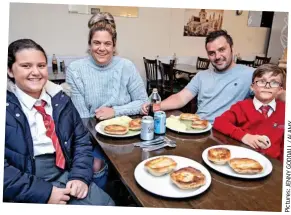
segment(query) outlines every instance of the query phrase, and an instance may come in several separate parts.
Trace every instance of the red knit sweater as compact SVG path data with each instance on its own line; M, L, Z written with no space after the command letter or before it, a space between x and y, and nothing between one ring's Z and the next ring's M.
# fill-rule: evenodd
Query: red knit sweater
M271 146L266 149L259 149L258 151L264 154L266 154L283 162L284 138L284 131L285 109L285 103L281 101L277 100L276 103L276 110L266 120L260 112L255 109L252 99L247 99L234 104L229 110L225 112L220 116L215 119L213 127L224 134L229 136L237 140L241 141L242 137L247 134L258 135L265 135L269 137L271 142Z

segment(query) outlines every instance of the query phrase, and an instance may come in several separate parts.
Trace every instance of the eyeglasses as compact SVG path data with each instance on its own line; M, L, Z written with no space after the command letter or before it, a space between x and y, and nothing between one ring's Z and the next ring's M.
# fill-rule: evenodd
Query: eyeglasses
M271 88L276 88L282 86L282 84L276 81L274 81L268 82L264 80L260 80L253 82L256 83L257 86L260 87L267 87L268 83Z

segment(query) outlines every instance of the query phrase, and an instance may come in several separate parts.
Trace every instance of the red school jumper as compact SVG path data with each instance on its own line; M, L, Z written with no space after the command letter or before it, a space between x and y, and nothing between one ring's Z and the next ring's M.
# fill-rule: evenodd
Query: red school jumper
M258 135L265 135L269 137L271 142L271 146L266 149L258 149L258 151L269 156L283 161L284 139L284 132L285 110L285 102L279 101L281 100L276 100L276 110L269 117L265 119L262 113L261 113L255 109L252 99L246 99L235 104L231 106L232 107L214 120L213 128L230 137L239 141L241 141L242 137L247 134Z

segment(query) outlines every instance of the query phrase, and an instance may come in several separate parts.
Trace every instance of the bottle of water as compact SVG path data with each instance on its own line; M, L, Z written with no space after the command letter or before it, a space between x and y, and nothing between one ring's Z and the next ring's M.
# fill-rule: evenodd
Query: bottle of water
M159 94L158 95L158 91L157 88L153 88L152 94L149 97L150 106L149 107L149 116L155 117L154 116L153 104L157 104L161 102L161 98Z

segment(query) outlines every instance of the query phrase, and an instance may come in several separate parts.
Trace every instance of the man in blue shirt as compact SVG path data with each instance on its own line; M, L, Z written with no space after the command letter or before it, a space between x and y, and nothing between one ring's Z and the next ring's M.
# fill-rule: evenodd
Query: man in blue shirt
M244 65L236 64L233 59L233 41L230 35L225 30L217 30L219 31L212 32L206 37L205 46L208 57L213 67L207 70L201 71L196 74L184 89L177 93L170 96L159 104L155 106L155 110L169 110L178 109L184 106L189 102L197 95L198 108L197 113L201 118L207 120L211 123L213 123L215 118L220 115L231 107L231 105L250 96L250 89L254 68L249 67ZM141 114L148 114L148 105L147 103L142 106Z

